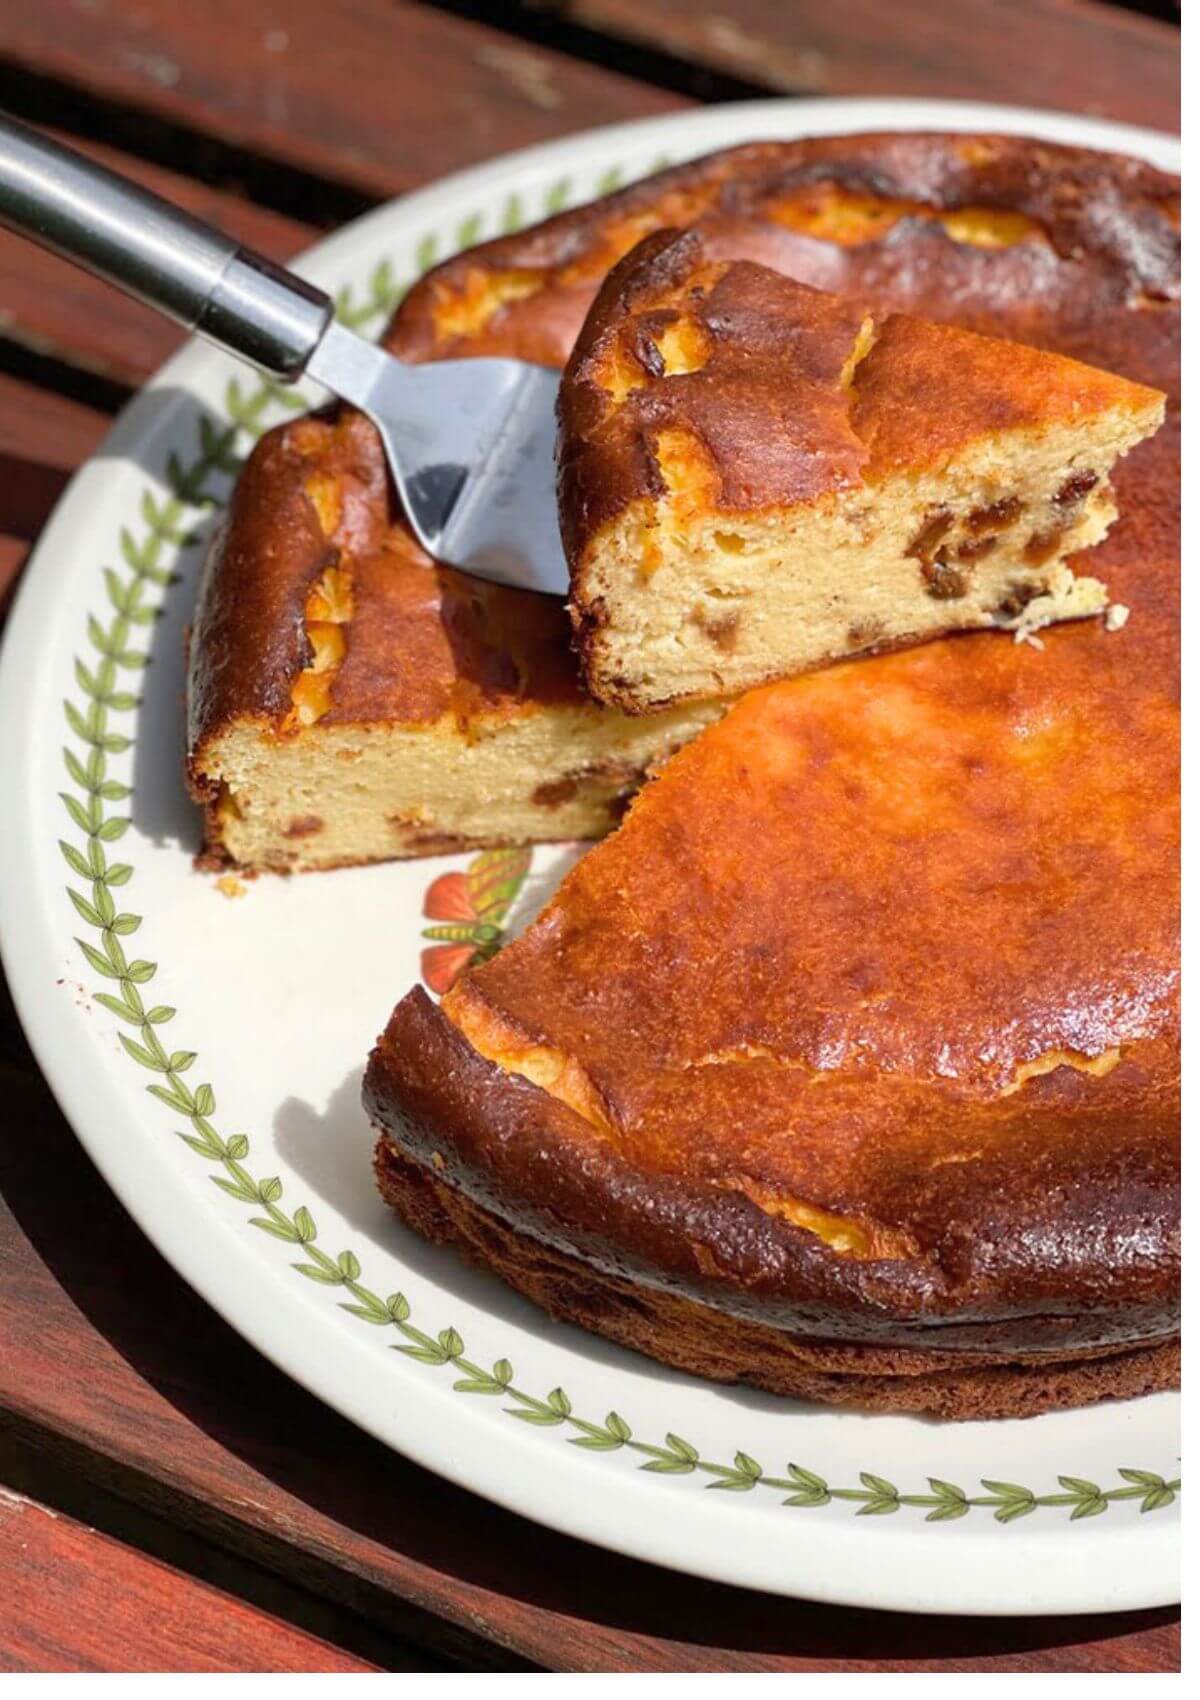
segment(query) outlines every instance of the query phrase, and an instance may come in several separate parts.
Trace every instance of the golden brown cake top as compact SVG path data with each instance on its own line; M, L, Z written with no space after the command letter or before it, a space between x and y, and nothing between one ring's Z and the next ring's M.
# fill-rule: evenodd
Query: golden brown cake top
M675 759L634 803L622 828L574 869L535 925L451 992L445 1008L471 1032L481 1019L513 1055L534 1044L579 1066L565 1095L646 1170L752 1184L907 1232L928 1196L973 1186L970 1165L998 1154L1018 1133L1084 1113L1148 1156L1147 1133L1171 1134L1140 1056L1176 1038L1176 796L1145 785L1145 757L1173 735L1166 701L1128 702L1118 643L1107 666L1062 658L1049 694L1016 646L984 637L837 668L751 693Z
M1053 682L1016 646L983 635L832 669L751 693L675 758L639 796L620 830L579 862L533 927L452 989L439 1013L415 992L399 1008L368 1073L368 1099L379 1120L490 1209L604 1267L669 1282L727 1309L819 1334L903 1341L935 1326L943 1344L1040 1350L1152 1337L1175 1325L1178 1212L1177 798L1158 757L1174 745L1174 711L1165 696L1129 700L1119 646L1053 645Z
M653 175L605 198L460 254L428 274L404 303L387 341L405 359L449 358L487 351L562 366L603 277L640 239L659 229L712 221L712 257L754 260L821 289L864 295L880 305L991 331L1003 319L1006 335L1039 346L1060 346L1058 338L1037 335L1038 325L1072 323L1071 340L1097 349L1106 339L1103 322L1111 307L1178 301L1179 179L1133 159L1017 137L910 133L854 135L741 145ZM957 310L932 311L936 300L957 303ZM1086 346L1060 349L1089 359ZM1109 368L1124 372L1128 363L1111 359Z
M1014 138L904 135L826 138L740 147L664 172L600 201L454 257L420 281L401 306L386 340L393 352L410 361L500 352L562 366L604 275L642 236L706 217L713 253L758 261L821 288L868 298L882 309L913 312L1058 350L1161 388L1174 383L1178 280L1178 181L1138 161ZM465 696L464 725L566 699L580 701L562 611L527 593L492 594L429 562L389 513L381 462L363 423L327 428L314 454L301 421L269 433L254 451L206 573L192 644L192 750L244 714L281 726L293 707L291 692L309 657L304 605L330 564L330 542L307 486L314 472L327 474L358 505L366 539L340 547L350 595L329 710L350 719L394 718L405 724L428 724ZM1171 517L1145 502L1131 559L1169 547ZM1153 451L1140 450L1123 487L1171 466L1171 441L1161 432ZM1123 539L1104 549L1103 573L1119 597ZM352 589L362 562L368 562L361 598ZM465 617L472 638L465 646L456 636Z
M577 569L592 537L638 500L669 498L681 519L803 505L895 476L940 472L961 451L1000 432L1082 424L1114 409L1135 417L1160 403L1156 391L1060 356L817 290L753 261L712 258L709 225L703 221L685 232L662 230L644 239L611 273L596 297L564 374L559 401L560 511L569 563ZM724 252L728 234L719 221L711 228L711 246Z

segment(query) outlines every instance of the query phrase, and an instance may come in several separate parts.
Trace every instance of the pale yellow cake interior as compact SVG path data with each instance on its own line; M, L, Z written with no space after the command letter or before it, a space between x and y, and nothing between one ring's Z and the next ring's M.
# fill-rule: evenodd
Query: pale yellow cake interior
M587 703L539 707L538 712L473 725L467 736L452 715L422 726L348 724L327 719L281 732L264 721L241 719L212 742L205 752L205 779L221 786L217 805L222 849L237 863L254 869L299 870L433 853L457 845L599 838L614 825L623 798L641 783L649 767L664 758L722 712L724 703L709 702L637 719Z
M745 513L720 509L713 468L701 444L679 428L661 432L655 448L667 495L633 503L591 540L579 577L585 604L602 600L604 615L590 638L592 677L605 694L635 709L738 691L769 678L794 675L831 658L916 640L947 630L1007 625L1023 635L1053 621L1098 615L1108 603L1104 583L1072 573L1064 558L1101 540L1117 515L1106 472L1149 428L1144 414L1116 410L1097 420L981 439L937 472L900 475L803 505ZM1068 501L1072 480L1092 475L1092 488Z

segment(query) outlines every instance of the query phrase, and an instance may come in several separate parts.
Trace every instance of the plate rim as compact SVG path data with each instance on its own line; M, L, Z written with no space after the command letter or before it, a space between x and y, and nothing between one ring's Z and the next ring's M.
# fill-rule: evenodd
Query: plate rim
M57 1102L110 1186L166 1260L256 1348L305 1388L392 1448L517 1513L624 1553L715 1580L836 1603L919 1611L1006 1615L1125 1609L1173 1603L1178 1586L1159 1550L1176 1528L1123 1527L1125 1568L1138 1574L1142 1587L1125 1590L1117 1603L1098 1604L1096 1588L1059 1591L1038 1602L961 1593L961 1549L945 1548L943 1569L958 1591L950 1600L929 1585L928 1562L937 1543L910 1527L902 1544L921 1538L922 1577L915 1590L848 1586L844 1578L822 1587L820 1574L805 1574L801 1587L745 1560L733 1569L701 1559L685 1532L677 1540L604 1517L604 1506L590 1505L591 1517L565 1516L556 1501L557 1487L533 1496L482 1468L452 1470L444 1454L365 1416L360 1406L337 1397L298 1352L246 1314L207 1257L170 1235L103 1135L59 1059L64 1016L58 1003L39 999L44 987L27 942L39 928L5 896L18 888L20 828L32 826L32 811L24 808L28 774L12 739L0 753L0 794L17 798L17 831L0 837L0 932L18 1014ZM455 174L370 212L306 252L299 268L363 247L402 212L413 223L441 200L471 191L483 201L498 185L547 166L568 169L659 135L672 142L698 139L706 150L726 144L761 117L774 132L825 134L858 129L1005 129L1161 157L1176 150L1174 137L1106 121L980 103L837 99L750 102L602 127L528 148ZM213 356L193 341L171 359L118 417L103 443L70 482L33 553L11 612L0 661L0 721L19 706L22 678L36 668L39 604L49 600L51 563L79 528L83 473L112 446L151 443L160 433L152 405L155 395L192 369L198 355ZM563 1450L553 1470L539 1453L539 1474L576 1479L576 1465ZM1009 1566L1029 1544L1004 1534L1004 1552ZM262 1270L263 1260L247 1240L243 1259ZM1082 1534L1072 1537L1071 1554L1080 1559ZM1044 1530L1038 1540L1048 1548L1059 1543ZM677 1518L681 1526L696 1521L694 1513ZM122 1095L113 1087L115 1109Z

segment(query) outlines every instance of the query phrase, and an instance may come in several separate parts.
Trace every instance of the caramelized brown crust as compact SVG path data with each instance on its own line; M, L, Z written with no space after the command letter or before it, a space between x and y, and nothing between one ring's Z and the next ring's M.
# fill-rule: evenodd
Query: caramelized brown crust
M871 137L742 150L634 190L631 216L657 194L661 222L682 222L674 195L700 192L711 254L758 260L816 286L1068 354L1169 393L1169 423L1117 469L1122 523L1092 557L1112 596L1135 610L1120 640L1085 626L1048 633L1041 655L986 634L852 665L756 694L676 760L633 808L632 826L585 859L536 928L470 978L452 1013L509 1065L499 1070L417 992L401 1003L368 1071L368 1106L401 1150L514 1236L596 1271L597 1317L614 1278L809 1339L1061 1361L1065 1349L1148 1346L1148 1385L1162 1385L1160 1342L1176 1328L1178 1201L1177 995L1178 283L1174 180L1135 162L1001 138ZM459 259L417 293L409 323L433 336L438 300L466 289L472 268L572 265L610 221L610 204ZM897 1238L908 1256L845 1255L783 1213L791 1200ZM508 345L539 358L532 293L501 310ZM553 1094L511 1072L531 1050L558 1059ZM570 287L550 284L544 304L564 313ZM1090 1397L1068 1377L1050 1403ZM634 1343L669 1356L664 1333Z
M1106 349L1109 368L1145 380L1144 329L1107 323L1112 313L1143 301L1151 308L1179 301L1179 179L1134 159L1012 137L977 135L867 134L745 145L684 164L525 231L483 244L437 267L414 288L399 312L388 343L406 359L426 359L501 352L549 365L563 365L603 277L644 235L712 219L708 240L711 257L754 260L825 291L862 295L894 310L913 311L1090 360ZM497 312L464 335L453 327L473 322L460 311L497 279L522 281Z
M757 1113L760 1098L779 1106L785 1086L763 1069L754 1080L723 1078L716 1093L696 1080L697 1105L665 1089L681 1120L646 1139L638 1126L598 1128L565 1101L484 1059L422 991L415 989L398 1006L368 1065L364 1094L369 1115L401 1151L516 1229L597 1269L687 1297L737 1318L820 1340L971 1352L1048 1354L1158 1340L1178 1329L1178 1174L1170 1119L1128 1135L1127 1106L1098 1105L1072 1081L1046 1076L1020 1094L983 1103L941 1091L934 1082L899 1090L890 1081L855 1093L853 1081L815 1087L799 1150ZM903 1225L915 1241L911 1255L879 1258L837 1254L818 1237L763 1209L730 1176L771 1170L798 1160L850 1173L846 1186L807 1179L805 1194L831 1209ZM1153 1050L1145 1059L1141 1111L1155 1096ZM766 1149L737 1151L738 1138L757 1135Z
M360 414L343 409L290 423L265 435L247 461L206 562L191 639L189 690L189 747L193 777L203 798L202 760L205 746L238 719L261 720L265 729L281 731L292 705L291 691L310 654L303 621L307 596L325 570L336 563L349 570L355 599L345 654L332 683L327 720L410 726L432 724L450 713L463 725L477 727L579 696L564 613L551 599L506 589L432 563L393 514L382 452L374 427ZM327 534L309 489L319 479L336 489L337 523Z
M710 261L703 223L685 232L662 230L643 240L608 277L589 314L563 376L559 397L559 502L564 544L577 592L579 568L589 541L610 521L641 498L668 494L654 446L659 432L685 432L704 459L704 505L737 512L805 501L859 483L868 455L851 419L850 397L839 381L852 357L868 308L854 299L800 288L791 280L754 263ZM697 369L667 375L657 339L684 324L702 345Z
M607 1273L518 1230L401 1153L385 1134L375 1149L375 1173L382 1196L412 1229L433 1243L447 1243L559 1319L572 1322L680 1370L721 1382L743 1382L783 1396L882 1412L921 1414L957 1420L1021 1417L1172 1388L1179 1385L1179 1345L1174 1339L1134 1348L1097 1348L1061 1358L995 1355L813 1342L759 1322L731 1316L676 1294Z

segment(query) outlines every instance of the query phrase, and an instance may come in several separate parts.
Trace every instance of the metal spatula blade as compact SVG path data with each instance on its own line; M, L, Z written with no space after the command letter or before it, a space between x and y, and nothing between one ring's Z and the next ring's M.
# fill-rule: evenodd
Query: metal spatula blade
M438 559L479 576L516 586L561 595L567 591L567 571L560 540L555 490L555 403L558 373L512 359L487 358L407 366L335 323L330 323L308 363L307 374L366 413L378 428L406 515L420 542Z
M332 301L323 292L140 187L0 113L0 222L95 273L285 383L307 375L368 415L379 431L402 508L418 539L437 559L483 578L562 596L569 582L558 529L554 458L557 373L521 361L491 358L406 365L336 323Z

